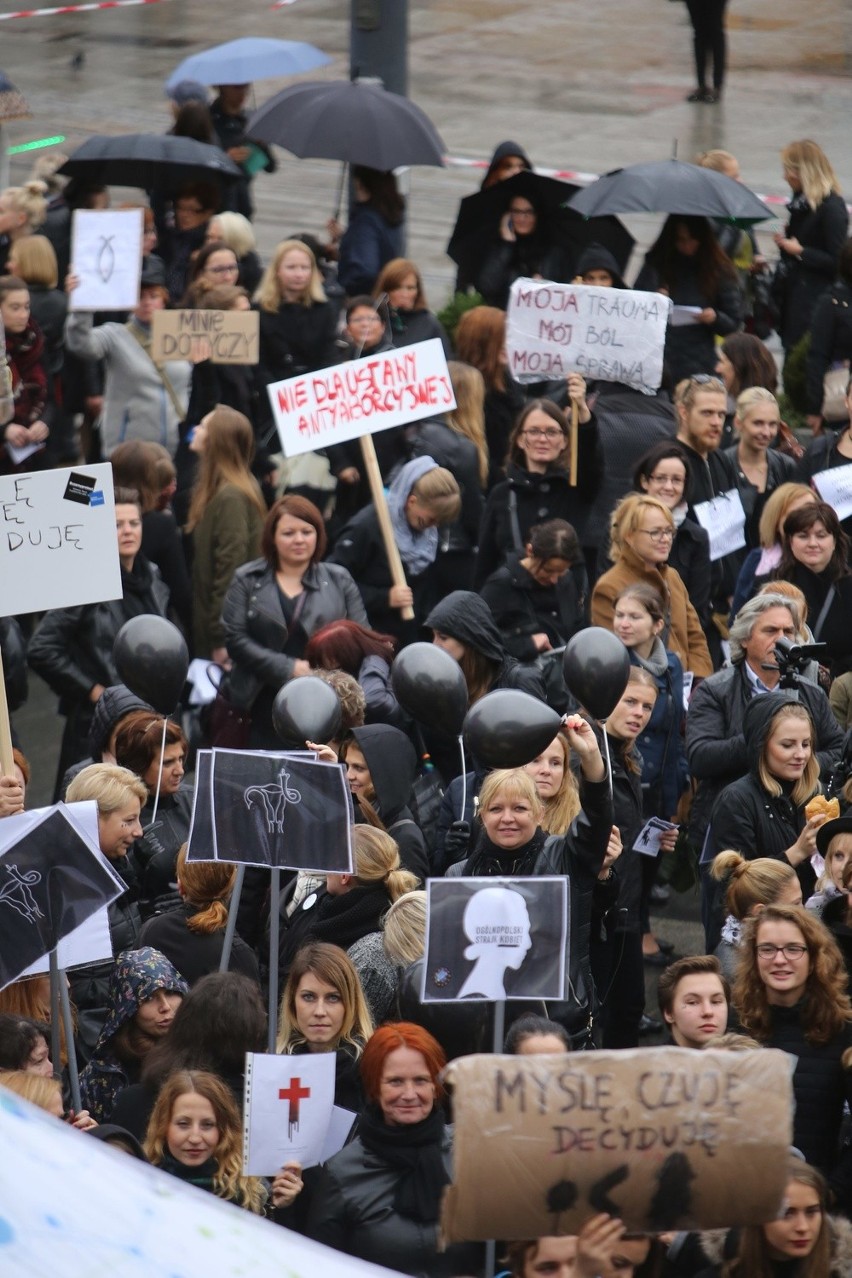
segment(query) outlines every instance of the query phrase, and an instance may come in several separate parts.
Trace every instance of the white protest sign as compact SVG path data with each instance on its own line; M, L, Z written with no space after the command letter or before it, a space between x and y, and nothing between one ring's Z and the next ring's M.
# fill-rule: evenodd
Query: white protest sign
M255 311L228 311L204 309L183 309L154 312L152 324L151 356L157 362L165 362L192 359L195 339L204 338L209 344L211 362L215 364L257 364L259 348L259 313Z
M568 951L568 886L565 877L535 877L527 878L455 877L427 880L427 932L421 1001L453 1002L467 1000L546 999L561 1000L564 996L565 956Z
M56 950L58 967L64 970L86 965L111 961L114 957L109 926L108 906L98 911L61 941ZM49 973L49 955L45 955L22 973L20 978Z
M693 508L698 521L708 534L710 560L715 561L737 550L746 544L745 533L745 513L738 490L735 488L697 505Z
M436 338L396 350L392 350L268 385L267 389L283 452L290 457L408 423L440 415L456 406L442 343Z
M295 1055L246 1054L244 1094L244 1175L273 1176L287 1161L297 1161L305 1168L320 1162L331 1120L334 1103L336 1052Z
M656 817L651 817L638 833L632 849L641 854L655 858L660 854L662 838L665 833L678 828L676 824Z
M814 475L812 481L821 499L833 506L839 520L843 520L852 514L852 463L823 471Z
M108 463L0 477L0 615L14 615L121 598L122 590L115 522L112 468Z
M71 310L98 311L125 311L135 308L139 301L142 256L143 212L142 208L126 210L75 210L73 215L71 269L80 281L70 295L69 304Z
M512 284L507 312L506 340L511 376L521 383L563 378L576 371L588 379L620 382L652 395L661 383L665 337L671 302L661 294L520 278Z

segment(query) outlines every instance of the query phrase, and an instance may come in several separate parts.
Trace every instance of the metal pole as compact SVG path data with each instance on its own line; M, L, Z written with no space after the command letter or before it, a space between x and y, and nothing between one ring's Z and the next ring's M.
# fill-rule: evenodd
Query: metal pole
M64 971L60 969L59 976L59 990L61 1006L62 1020L65 1037L72 1104L75 1114L79 1114L82 1108L74 1031L69 993Z
M49 958L50 1000L51 1012L50 1022L51 1038L51 1057L55 1072L61 1073L61 1037L60 1033L61 1015L60 974L56 949L50 951Z
M219 968L220 973L228 971L230 958L236 927L237 917L243 884L245 869L244 864L238 864L234 886L229 905L229 911Z
M494 1003L492 1050L494 1054L502 1054L505 1031L505 1000L499 1000ZM490 1239L486 1242L485 1265L485 1274L488 1278L496 1272L496 1240Z
M276 867L271 870L270 903L269 988L268 1035L268 1050L270 1054L275 1052L277 1032L277 1019L279 956L278 952L279 946L280 906L279 902L281 870Z

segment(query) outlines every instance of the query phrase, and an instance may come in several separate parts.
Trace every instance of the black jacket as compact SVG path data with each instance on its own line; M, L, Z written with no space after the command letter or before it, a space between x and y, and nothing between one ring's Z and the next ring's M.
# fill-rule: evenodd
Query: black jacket
M668 561L669 566L675 569L679 574L706 633L711 625L711 592L712 568L709 552L709 534L693 519L686 517L677 528Z
M735 272L719 277L714 296L708 296L701 282L695 259L677 254L677 280L669 284L669 295L675 305L715 309L716 318L713 324L696 323L667 328L664 358L673 384L696 373L715 374L717 362L715 336L728 336L741 326L744 306L742 291ZM635 289L655 291L665 282L654 264L647 257L634 285Z
M739 486L736 465L724 450L716 449L704 457L679 437L678 442L688 458L690 503L689 514L697 522L694 512L696 505L712 499ZM728 613L728 601L733 594L745 551L740 550L711 563L710 574L711 605L716 609Z
M490 608L502 636L506 651L522 662L534 661L538 653L531 636L537 633L546 633L553 648L562 646L579 630L588 624L588 580L584 562L575 563L560 579L555 587L541 586L522 565L523 552L511 552L505 564L490 576L481 588L480 594Z
M432 312L426 309L412 310L399 310L388 305L388 319L386 330L393 348L399 348L436 338L440 339L447 359L453 358L452 346L442 324Z
M280 989L285 987L288 972L298 950L310 942L324 942L346 949L356 941L369 934L381 930L381 922L392 903L384 882L379 881L357 885L341 895L330 895L325 888L310 894L288 918L285 911L289 900L289 889L284 889L279 898L279 911L281 918L279 937L279 973Z
M821 415L824 393L823 379L831 364L840 361L852 361L852 286L840 280L819 297L813 309L810 327L811 337L806 366L807 413L814 415Z
M188 924L191 917L199 912L194 906L185 903L177 908L151 918L143 925L139 938L139 946L152 946L166 956L191 987L206 974L218 972L225 935L224 929L207 935L191 931ZM254 953L239 935L234 934L228 970L249 977L259 984L260 977L257 959Z
M508 303L511 285L517 278L539 277L546 280L561 281L570 278L570 264L561 248L549 241L546 236L534 234L517 238L514 242L497 239L487 251L476 278L476 291L480 293L486 305L505 309Z
M845 455L839 451L838 445L845 437L846 445L850 443L852 436L848 435L846 426L840 425L837 430L826 429L823 433L812 440L797 465L795 480L810 486L814 477L823 471L852 464L852 457ZM840 523L847 535L852 535L852 516L848 516Z
M259 309L259 362L256 375L258 419L263 422L272 421L266 386L271 383L327 367L337 362L336 330L337 316L335 307L329 302L312 303L309 307L298 303L283 302L275 313Z
M830 664L833 678L852 669L852 575L848 574L833 582L833 597L824 616L823 612L832 588L832 584L826 572L817 574L798 562L784 576L802 591L806 598L808 620L815 642L825 642L827 646L820 658L821 664Z
M417 754L409 738L399 729L383 722L354 728L351 735L363 755L370 772L375 798L373 805L386 828L398 845L402 867L417 875L424 885L429 873L429 866L424 838L409 809L417 766Z
M117 600L52 610L47 613L30 641L28 653L29 664L60 697L60 712L66 714L76 705L87 705L90 691L97 683L106 687L120 683L113 657L113 646L116 635L125 622L138 615L149 613L166 616L169 594L155 569L138 554L132 576L122 571L123 597Z
M743 733L743 719L746 708L752 698L752 691L742 662L704 679L693 693L687 717L686 748L690 772L699 783L690 814L690 832L696 847L700 849L712 809L718 796L726 786L744 776L749 767L749 758ZM835 765L844 743L844 734L832 713L825 693L816 685L802 683L799 696L815 723L816 751L823 776Z
M782 252L781 259L786 271L783 290L779 331L785 350L795 345L808 329L812 312L817 300L834 282L840 252L847 240L849 219L844 197L832 192L812 211L803 194L799 193L788 204L790 215L786 230L787 237L796 238L803 247L801 257L794 257Z
M739 467L737 444L724 450L724 455L730 458L735 470L737 486L746 516L745 528L747 545L751 548L759 545L759 520L766 501L773 491L783 483L793 481L797 463L791 458L771 447L767 451L767 479L765 491L761 494Z
M556 469L543 474L532 473L510 461L506 469L506 480L496 485L488 496L480 530L476 574L477 589L505 561L512 550L523 550L530 530L534 525L556 518L567 520L575 529L582 543L586 545L586 522L592 502L602 478L603 462L596 420L593 416L590 422L579 428L577 488L570 487L568 472ZM517 536L513 516L513 505L516 514Z
M410 438L411 456L431 456L438 466L448 469L456 479L461 490L461 512L458 520L440 531L440 550L451 552L475 552L485 500L479 476L479 455L472 441L449 426L442 419L418 423Z
M618 827L624 847L612 870L618 884L618 894L613 908L607 914L607 932L638 931L640 922L639 911L642 884L642 855L634 850L634 844L643 824L643 803L641 781L641 757L635 747L629 752L640 772L630 771L621 755L621 743L609 737L609 749L613 776L614 824Z
M152 791L140 814L144 835L133 844L133 854L139 869L140 909L145 920L156 913L173 908L179 901L176 882L176 859L181 846L188 838L191 823L193 803L193 787L185 783L174 795L161 794L158 802L156 823L152 824L154 795Z
M401 646L416 639L418 625L433 601L435 563L416 575L406 572L406 579L413 592L415 618L413 622L403 622L399 609L389 607L388 600L392 580L383 540L374 506L370 504L359 511L342 530L326 562L346 567L356 581L370 619L369 624L377 631L397 636Z

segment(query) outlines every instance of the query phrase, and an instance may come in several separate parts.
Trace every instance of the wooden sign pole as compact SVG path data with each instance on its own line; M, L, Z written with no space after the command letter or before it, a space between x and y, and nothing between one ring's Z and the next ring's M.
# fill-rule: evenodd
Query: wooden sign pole
M377 515L394 587L408 585L398 548L396 543L373 439L371 435L360 436L361 452L370 487L372 499ZM400 609L401 616L404 621L414 620L414 611L412 607L406 606Z
M569 482L571 487L576 487L578 480L578 442L579 408L577 401L572 399L571 404L570 449L570 467Z
M0 775L7 776L14 776L13 747L2 657L2 652L0 652Z

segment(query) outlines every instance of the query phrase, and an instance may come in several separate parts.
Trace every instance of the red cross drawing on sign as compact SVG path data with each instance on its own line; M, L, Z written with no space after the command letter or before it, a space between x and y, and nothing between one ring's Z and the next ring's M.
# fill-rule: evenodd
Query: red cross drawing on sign
M292 1139L294 1129L298 1127L299 1121L300 1100L309 1098L311 1094L310 1088L302 1087L300 1077L293 1077L287 1088L279 1089L279 1100L285 1100L289 1101L288 1122L289 1135Z

